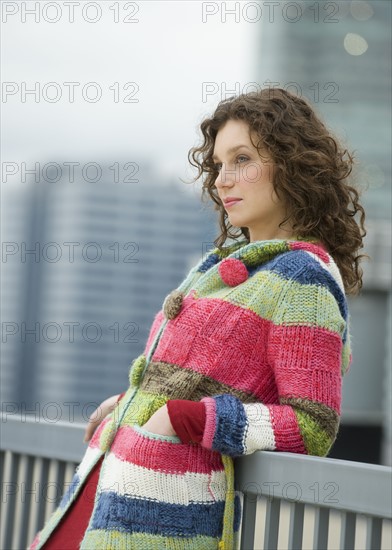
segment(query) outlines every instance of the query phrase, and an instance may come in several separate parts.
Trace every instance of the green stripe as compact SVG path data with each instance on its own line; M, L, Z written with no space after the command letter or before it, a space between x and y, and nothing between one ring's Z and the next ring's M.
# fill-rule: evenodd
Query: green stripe
M233 287L229 287L224 284L218 270L218 266L216 264L208 270L208 276L202 277L193 285L193 290L195 290L198 297L203 297L207 296L213 298L223 298L229 294L233 291Z
M216 550L219 542L218 538L203 536L196 536L191 538L169 537L164 537L159 535L155 535L139 533L124 533L117 531L106 532L98 530L92 530L86 534L80 547L80 550L89 550L93 548L110 548L110 550L167 550L171 549L176 550Z
M294 412L297 418L301 434L304 441L305 447L309 455L323 456L327 455L334 441L334 438L330 437L325 430L323 430L318 422L305 412L295 409Z
M342 360L341 371L343 375L345 374L349 366L349 362L351 350L351 344L350 340L351 340L349 333L348 333L346 342L342 349Z
M266 242L261 247L259 242L250 243L233 255L245 263L247 266L252 267L259 265L272 259L277 255L291 250L286 240L280 240L276 241L272 240L271 242Z
M204 293L204 283L202 292L198 291L198 297L219 298L254 312L260 317L273 322L277 325L288 324L316 326L343 335L346 324L340 313L339 307L335 299L327 288L312 284L306 285L294 281L290 283L277 274L264 271L255 274L242 284L230 289L222 289L222 282L218 283L216 275L212 277L214 282L211 286L215 286L220 289L213 292L209 287ZM280 304L279 309L276 304Z
M206 258L210 255L215 254L217 254L221 259L225 258L235 251L236 250L245 245L249 244L247 240L246 239L242 239L242 240L234 242L228 245L227 245L220 249L216 247L208 251Z
M121 422L121 426L132 425L136 424L143 425L147 422L154 412L167 403L168 397L164 395L148 393L139 389L136 394L133 400L130 404Z
M280 404L292 406L295 410L299 410L306 414L311 415L311 417L317 421L318 426L322 428L327 433L330 438L334 440L336 437L339 425L339 415L335 410L322 403L303 398L280 398Z

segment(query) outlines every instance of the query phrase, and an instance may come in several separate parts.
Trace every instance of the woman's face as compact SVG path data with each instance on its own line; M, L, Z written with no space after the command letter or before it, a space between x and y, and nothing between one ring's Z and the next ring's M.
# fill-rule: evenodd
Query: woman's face
M231 225L237 227L248 227L250 235L250 241L286 238L292 237L289 225L286 230L278 227L285 216L285 208L273 189L272 181L274 166L271 158L266 152L262 154L262 158L250 140L248 124L241 120L228 120L218 132L215 141L213 158L219 172L215 183L219 197L223 203ZM239 200L231 202L225 202L231 198ZM257 144L257 139L252 136L253 141Z

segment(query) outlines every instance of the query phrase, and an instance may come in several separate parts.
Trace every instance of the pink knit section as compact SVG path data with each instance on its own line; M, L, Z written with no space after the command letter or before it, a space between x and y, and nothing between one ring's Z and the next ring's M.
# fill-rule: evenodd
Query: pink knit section
M216 403L214 399L210 397L207 397L200 400L206 405L206 422L205 426L204 435L201 444L204 447L208 449L212 449L213 441L215 433L216 427Z
M199 298L188 301L188 305L182 311L180 318L174 319L167 325L151 360L174 364L212 378L217 381L243 391L250 393L263 401L269 402L278 400L274 375L265 353L268 341L268 333L272 322L260 318L256 313L220 299Z
M294 453L307 454L299 428L297 420L294 411L290 406L274 405L267 405L269 410L275 439L276 451L290 452Z
M157 470L167 473L179 474L189 472L210 474L214 471L219 471L223 469L223 464L219 453L202 447L198 444L186 444L156 439L138 432L129 425L119 428L110 450L119 459L148 469Z
M269 359L274 369L277 388L280 397L287 397L304 398L327 405L336 411L340 413L341 393L341 362L342 342L339 335L322 328L318 328L303 326L283 326L275 325L271 330L268 351Z
M247 280L248 276L248 272L245 264L241 261L235 258L226 258L219 263L218 271L224 283L229 286L236 286L242 283Z
M289 242L290 249L294 250L298 249L308 251L312 253L317 255L321 260L327 264L331 263L330 262L330 258L327 252L324 247L320 244L316 245L308 242L301 241Z

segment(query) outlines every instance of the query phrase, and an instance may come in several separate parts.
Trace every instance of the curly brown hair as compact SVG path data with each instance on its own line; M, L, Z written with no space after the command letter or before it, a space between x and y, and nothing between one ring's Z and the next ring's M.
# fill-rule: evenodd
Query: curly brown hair
M358 250L363 247L363 238L367 233L364 226L365 212L359 201L360 192L352 184L350 177L354 156L343 148L321 120L307 101L281 88L269 88L232 97L221 101L212 116L203 120L200 126L203 137L202 145L189 149L188 156L189 163L199 170L191 184L203 177L202 200L213 201L215 210L219 210L219 224L221 233L213 242L220 250L227 238L244 238L250 241L249 231L247 227L234 228L227 219L227 213L217 193L215 182L219 172L213 159L215 140L218 132L228 120L243 120L249 125L249 133L258 135L259 141L255 146L258 151L267 150L273 160L275 167L272 184L277 196L286 202L288 215L278 227L291 220L293 231L302 238L314 238L320 241L337 263L347 294L358 294L362 286L363 271L359 264L362 258L370 256L366 254L357 255ZM353 218L358 212L360 216L359 223Z

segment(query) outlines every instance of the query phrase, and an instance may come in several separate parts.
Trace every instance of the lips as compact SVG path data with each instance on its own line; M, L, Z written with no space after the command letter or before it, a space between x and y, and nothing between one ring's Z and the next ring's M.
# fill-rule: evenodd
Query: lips
M225 199L224 200L224 206L227 207L235 204L241 201L243 199L233 197L229 197Z

